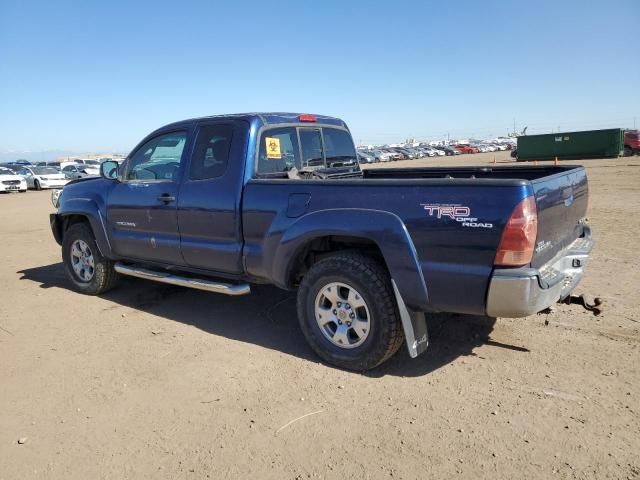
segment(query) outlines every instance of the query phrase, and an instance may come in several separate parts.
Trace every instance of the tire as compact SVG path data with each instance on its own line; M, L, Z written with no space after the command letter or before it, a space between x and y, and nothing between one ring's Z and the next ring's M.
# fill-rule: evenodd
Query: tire
M341 252L321 260L312 266L301 282L297 296L297 308L300 325L307 342L320 358L328 363L347 370L364 371L372 369L384 362L395 354L403 342L404 335L389 275L385 268L371 258L355 252ZM330 300L325 294L336 295L342 304ZM360 325L361 335L356 330L356 322ZM351 312L352 317L345 316L345 312ZM353 300L354 306L344 303ZM324 327L319 324L323 321L327 322ZM340 317L344 321L339 327ZM359 323L366 317L367 322Z
M627 146L624 146L624 152L623 156L630 156L634 155L633 149Z
M114 262L110 261L102 256L95 241L94 236L89 226L84 223L75 223L64 234L62 248L62 255L65 271L75 290L88 295L99 295L113 288L117 283L120 276L114 269ZM87 261L89 257L83 260L84 264L93 264L92 268L84 271L84 276L73 267L79 261L77 256L72 253L72 248L81 246L84 242L91 256L91 262Z
M35 179L37 180L34 180L34 189L38 191L42 190L39 180Z

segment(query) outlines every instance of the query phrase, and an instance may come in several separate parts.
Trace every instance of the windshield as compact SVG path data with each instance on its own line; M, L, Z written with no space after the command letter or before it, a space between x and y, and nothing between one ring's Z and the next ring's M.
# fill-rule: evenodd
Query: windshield
M33 167L33 172L38 175L46 175L55 174L59 173L58 170L52 167L35 167L34 169Z
M7 168L0 168L0 174L3 175L13 175L15 174L14 171L11 170Z
M86 160L84 161L85 165L92 166L99 166L100 164L100 162L96 160Z

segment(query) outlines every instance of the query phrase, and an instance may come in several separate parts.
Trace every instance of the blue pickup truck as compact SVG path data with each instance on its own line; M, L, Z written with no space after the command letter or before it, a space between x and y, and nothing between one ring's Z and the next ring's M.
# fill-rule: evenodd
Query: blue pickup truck
M206 117L176 122L158 129L141 141L122 164L103 162L100 177L75 181L64 187L50 220L54 237L61 246L65 271L77 291L95 296L109 290L124 275L230 295L249 295L252 284L272 284L284 289L297 289L297 308L301 330L312 349L327 362L343 368L362 371L376 367L392 356L404 342L413 358L428 348L426 313L452 312L500 317L526 317L567 297L580 280L593 243L586 219L588 184L583 166L476 167L361 169L349 130L342 120L328 116L284 113L257 113Z

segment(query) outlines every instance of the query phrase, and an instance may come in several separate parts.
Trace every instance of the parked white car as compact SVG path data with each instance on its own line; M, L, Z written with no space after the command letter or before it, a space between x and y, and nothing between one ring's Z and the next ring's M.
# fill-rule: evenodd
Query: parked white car
M61 172L65 175L67 179L71 180L79 178L83 178L89 176L100 176L100 168L99 166L83 164L74 162L62 162L61 165Z
M432 157L431 153L432 153L436 156L445 156L445 151L434 148L429 148L428 151L428 155Z
M375 159L380 162L388 162L392 160L392 155L389 153L378 149L374 149L367 152L374 156Z
M27 192L27 183L25 179L21 176L17 174L12 170L4 167L0 167L0 192Z
M427 156L430 157L435 157L437 155L436 150L432 148L428 148L426 152Z
M82 170L89 170L92 172L97 171L99 175L99 173L101 162L97 160L76 160L76 162ZM94 173L90 173L90 175L94 175Z
M63 173L52 167L37 167L29 166L18 169L17 174L22 176L26 180L28 188L39 190L46 188L62 188L69 181Z

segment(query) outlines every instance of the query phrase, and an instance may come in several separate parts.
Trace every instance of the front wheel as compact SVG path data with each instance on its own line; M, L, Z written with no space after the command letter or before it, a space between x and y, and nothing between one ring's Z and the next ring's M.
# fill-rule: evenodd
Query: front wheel
M87 224L78 223L71 226L64 234L62 249L63 263L68 277L77 291L91 295L97 295L105 292L114 287L119 279L119 274L115 271L113 263L101 255L94 238L93 233Z
M42 188L40 183L38 179L34 180L34 186L35 190L36 190L40 191Z
M304 335L311 348L325 361L341 368L359 371L369 370L381 364L395 354L403 342L404 337L389 275L385 268L372 258L356 253L344 252L328 257L314 264L303 279L298 290L297 305L299 321Z

